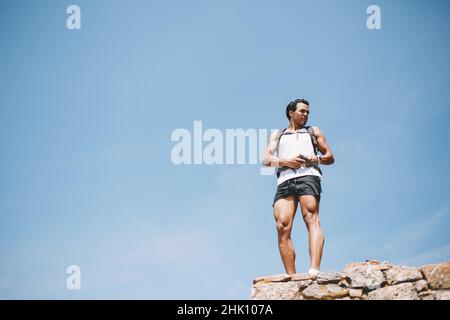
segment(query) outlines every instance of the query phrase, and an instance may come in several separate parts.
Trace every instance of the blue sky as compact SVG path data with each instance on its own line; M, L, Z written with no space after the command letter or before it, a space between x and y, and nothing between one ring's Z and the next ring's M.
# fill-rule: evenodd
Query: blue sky
M259 165L173 165L170 155L175 143L169 139L173 131L181 127L193 132L194 120L202 120L204 129L272 129L286 126L284 108L293 97L306 97L311 103L310 123L323 130L337 160L333 166L325 167L320 217L326 240L321 270L341 270L347 263L371 258L414 266L450 260L450 188L448 164L449 106L450 6L447 1L157 1L10 1L0 4L0 142L0 299L248 299L253 277L284 272L279 254L271 204L276 186L275 177L259 175ZM309 266L306 229L298 213L292 234L297 253L297 272L306 272ZM81 290L66 289L66 267L75 264L81 267ZM66 29L67 7L73 3L81 7L81 30ZM368 30L366 8L373 3L381 8L381 30Z

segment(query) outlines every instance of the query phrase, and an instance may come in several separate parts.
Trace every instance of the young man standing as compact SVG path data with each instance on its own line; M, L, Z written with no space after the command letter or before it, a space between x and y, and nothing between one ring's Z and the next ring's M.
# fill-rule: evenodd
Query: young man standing
M308 231L309 241L310 268L308 273L315 276L319 271L324 242L324 236L320 226L319 215L319 208L322 176L319 165L330 165L334 163L333 153L328 145L324 134L317 126L306 127L309 115L309 102L304 99L293 99L286 108L286 115L289 120L289 127L283 130L275 131L271 136L265 151L262 163L266 166L277 167L278 185L274 200L273 207L274 216L278 233L278 243L281 257L287 274L295 274L295 252L291 238L291 230L298 203L300 203L302 215ZM319 150L322 156L318 155Z

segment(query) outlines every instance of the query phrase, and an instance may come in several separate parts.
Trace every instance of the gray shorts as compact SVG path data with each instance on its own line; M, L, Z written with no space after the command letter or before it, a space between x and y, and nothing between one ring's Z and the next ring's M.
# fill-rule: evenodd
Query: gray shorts
M273 206L279 199L284 198L290 195L298 196L303 195L311 195L315 196L320 202L320 194L322 191L321 185L321 181L320 177L312 175L308 175L290 179L280 184L277 188L273 203Z

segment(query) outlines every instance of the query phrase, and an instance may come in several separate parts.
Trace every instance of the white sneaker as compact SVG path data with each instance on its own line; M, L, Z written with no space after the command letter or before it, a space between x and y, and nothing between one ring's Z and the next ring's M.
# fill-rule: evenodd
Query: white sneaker
M320 272L319 271L318 269L310 268L308 272L309 275L318 276L316 275Z

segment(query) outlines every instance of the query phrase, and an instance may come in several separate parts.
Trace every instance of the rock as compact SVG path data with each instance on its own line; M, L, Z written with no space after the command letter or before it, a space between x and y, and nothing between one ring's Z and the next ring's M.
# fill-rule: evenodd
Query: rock
M450 291L448 290L439 290L441 291L437 291L435 295L436 300L450 300Z
M364 264L357 265L347 266L343 271L347 277L351 280L350 288L361 288L367 290L372 290L380 288L387 282L383 273L379 268L378 265Z
M309 280L313 281L311 280L315 279L315 276L309 274L303 273L299 273L301 274L295 274L291 275L291 281L296 281Z
M399 266L395 266L386 271L386 274L387 284L390 285L396 284L404 282L410 282L419 280L423 278L421 272L416 268Z
M376 260L368 259L367 258L365 263L367 264L378 265L380 264L380 261Z
M444 263L421 266L421 270L424 276L430 287L430 288L438 290L441 289L450 289L450 261Z
M382 264L378 266L378 269L381 271L385 271L390 269L392 267L389 265Z
M300 289L303 289L309 286L313 281L311 280L303 280L299 281L295 281L298 283Z
M370 265L372 268L377 269L381 271L388 270L392 265L388 262L386 261L380 262L377 260L366 260L366 262L355 262L347 264L344 270L347 269L352 269L360 267L364 267L368 265Z
M335 283L339 283L343 277L340 273L331 271L326 271L328 272L321 272L317 274L317 282L320 284Z
M419 268L392 265L385 261L368 260L364 262L350 263L340 272L331 271L319 272L316 277L305 273L291 274L293 275L283 274L270 275L254 278L251 292L251 299L286 300L368 300L450 300L450 261L442 263L423 266Z
M274 282L285 282L290 280L291 278L291 276L287 274L275 274L277 275L264 276L258 277L253 280L253 284L255 284L259 282L263 282L267 283Z
M423 291L425 292L420 292L418 295L421 300L435 300L435 293L431 291Z
M338 285L345 288L349 288L350 287L351 279L346 276L345 275L344 279L342 279Z
M342 298L348 295L348 289L343 288L338 286L334 284L321 285L314 283L303 291L302 295L305 299L324 300L330 300L335 299Z
M355 298L361 298L363 294L363 290L361 289L349 289L349 293L350 297Z
M393 266L387 261L383 261L379 266L380 270L382 271L390 269Z
M315 277L311 275L307 274L293 274L295 275L291 275L291 277L290 281L294 281L298 282L300 288L302 289L310 285Z
M290 282L276 282L270 283L260 282L253 286L251 299L258 300L296 300L301 298L301 289L300 285L298 281L294 281Z
M419 300L419 297L412 283L403 283L393 286L389 286L373 291L368 294L368 300Z
M416 282L415 283L415 288L417 292L420 292L427 289L428 287L428 286L426 281L422 279L423 280L420 280Z

